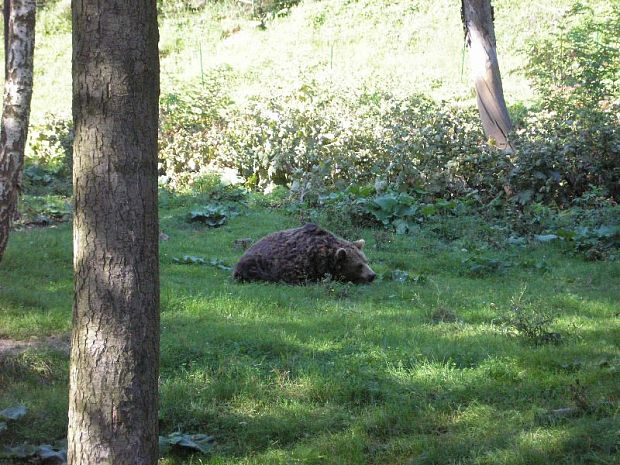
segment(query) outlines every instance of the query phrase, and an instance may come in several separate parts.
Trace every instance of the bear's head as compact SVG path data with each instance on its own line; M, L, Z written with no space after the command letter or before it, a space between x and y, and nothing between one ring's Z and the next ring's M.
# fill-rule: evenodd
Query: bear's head
M337 273L335 279L339 281L350 282L361 284L371 283L376 278L376 273L368 266L368 260L362 251L362 249L365 243L363 239L353 242L350 246L338 248L336 252Z

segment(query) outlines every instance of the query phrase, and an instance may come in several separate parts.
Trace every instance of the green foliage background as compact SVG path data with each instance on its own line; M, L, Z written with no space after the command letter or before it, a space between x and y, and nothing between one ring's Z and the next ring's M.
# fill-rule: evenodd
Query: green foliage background
M162 84L160 130L160 189L162 309L160 429L175 441L185 433L208 433L210 456L166 454L162 464L481 464L616 463L619 450L620 350L619 188L620 112L618 47L620 15L617 3L602 0L494 1L500 66L514 127L515 154L501 154L481 132L464 53L458 0L362 0L240 3L231 1L161 0L160 11ZM39 5L32 123L19 219L0 269L0 339L31 341L27 350L0 354L0 410L23 403L29 411L19 422L0 424L0 447L62 442L66 431L68 369L67 336L71 323L71 166L70 1L48 0ZM315 221L349 239L365 238L367 255L379 278L371 287L327 282L305 287L233 283L229 274L245 243L304 221Z
M234 4L191 1L160 2L161 14L162 90L160 156L161 186L175 190L187 188L206 174L223 167L234 168L250 187L262 189L280 185L290 188L296 197L315 196L353 186L386 185L392 190L413 193L417 188L446 199L475 196L484 204L500 196L508 202L524 205L539 202L564 208L593 188L617 202L620 195L620 6L612 3L591 1L586 3L551 2L547 8L522 2L495 2L497 37L507 96L515 126L516 152L508 157L498 152L481 132L461 43L447 40L458 32L458 2L392 2L386 7L378 0L354 2L307 2L295 8L282 2L256 3L251 11ZM63 111L40 114L41 93L35 95L29 162L38 168L27 170L27 180L36 185L46 175L65 177L69 172L71 125ZM44 3L39 29L56 44L68 38L66 1ZM43 79L37 90L52 84L56 78L40 65L36 68ZM516 17L530 21L531 29L515 23ZM67 97L59 109L69 107ZM289 37L294 28L296 43ZM57 60L66 56L59 50Z

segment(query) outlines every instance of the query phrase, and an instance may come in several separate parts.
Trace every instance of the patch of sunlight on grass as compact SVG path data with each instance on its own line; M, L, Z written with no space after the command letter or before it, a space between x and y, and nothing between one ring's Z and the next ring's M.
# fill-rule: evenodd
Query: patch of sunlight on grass
M34 307L13 307L8 311L5 309L0 309L0 335L7 336L18 339L22 339L33 335L40 336L45 336L69 332L71 327L70 322L71 308L55 308L47 310Z
M557 425L539 424L538 413L573 405L569 388L579 379L592 402L614 402L618 395L617 362L620 358L616 341L620 322L613 310L616 290L609 286L594 293L582 279L604 265L612 276L617 263L586 263L564 255L557 247L522 251L530 257L546 256L561 273L536 273L513 268L510 274L473 279L462 276L455 257L415 254L410 272L417 273L419 261L424 259L426 282L401 284L383 279L364 287L330 283L302 286L234 283L229 274L214 267L174 264L170 258L190 253L234 262L242 252L232 248L234 238L261 234L295 220L271 209L238 216L216 231L189 227L182 219L189 207L176 209L164 227L171 239L162 245L162 311L161 315L160 420L162 431L203 432L217 437L217 452L208 459L210 464L325 463L470 463L543 465L546 452L557 462L571 454L579 464L594 454L603 462L612 456L614 436L590 432L611 430L613 412L605 410ZM71 317L71 228L14 232L7 259L0 268L0 326L5 336L21 338L68 331ZM41 367L31 373L0 371L8 380L0 390L0 407L21 399L33 408L33 419L66 408L66 373L47 385L41 384ZM536 311L558 310L550 329L562 333L562 343L537 345L504 330L501 319L523 291L523 304ZM67 417L34 424L15 435L17 442L36 437L62 437ZM388 250L368 252L371 263L381 257L389 270L411 252L405 239ZM565 432L557 441L559 452L544 448L544 439L518 439L531 431L553 435ZM438 308L457 319L445 322L432 319ZM442 248L421 230L417 240L427 242L429 249ZM196 458L168 458L170 464L198 463ZM34 403L40 389L49 389L49 397ZM45 267L39 266L44 253L49 258ZM587 435L598 438L588 447Z

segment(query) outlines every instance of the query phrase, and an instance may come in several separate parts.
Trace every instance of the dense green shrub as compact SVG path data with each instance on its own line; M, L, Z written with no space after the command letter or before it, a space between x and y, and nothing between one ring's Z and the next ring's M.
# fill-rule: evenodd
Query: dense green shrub
M216 151L221 144L220 140L224 133L226 109L230 103L227 90L231 72L229 68L220 68L208 74L199 85L184 88L182 92L165 94L160 99L159 163L159 173L161 182L169 188L178 189L191 184L193 180L204 176L215 157Z
M43 123L34 125L30 129L25 155L25 164L23 182L25 190L32 194L38 192L71 195L72 159L72 147L74 136L72 119L59 117L52 115L47 115Z
M595 188L605 197L618 200L620 196L620 99L609 100L597 109L571 115L543 109L525 114L516 135L517 153L507 156L485 142L475 108L450 106L421 96L400 99L384 94L336 94L309 84L290 94L275 94L267 99L256 99L246 106L234 106L227 96L231 78L226 69L206 79L207 84L186 89L181 93L164 95L161 102L159 171L161 184L174 190L190 187L215 168L231 167L247 180L248 185L263 188L279 185L288 186L296 200L316 205L320 197L330 192L369 186L379 195L386 190L409 193L424 192L429 199L471 198L483 203L499 198L523 205L541 202L565 206ZM70 178L71 145L73 136L70 121L50 117L44 125L34 127L31 133L26 175L34 184L47 183L50 176Z
M349 185L382 184L398 190L422 188L442 196L464 194L478 188L485 189L507 169L493 148L486 145L474 110L447 106L416 95L402 101L388 95L335 95L326 90L305 84L297 93L272 97L266 101L258 101L234 114L228 122L224 143L218 150L218 163L239 169L240 173L263 188L271 183L289 185L303 199L307 195L317 195L326 190L343 188Z
M421 189L437 197L476 196L482 203L506 194L516 203L547 202L565 205L594 186L602 188L610 196L617 199L620 176L620 122L618 118L620 101L608 101L605 107L568 118L563 114L547 110L527 113L516 135L518 151L510 156L504 155L485 141L475 109L452 106L420 96L399 99L385 94L336 94L306 84L296 92L255 101L242 108L231 108L215 130L202 132L208 162L237 169L252 184L264 188L273 184L290 186L298 200L315 200L323 193L352 186L369 185L409 192ZM195 162L183 165L188 155L179 150L179 170L199 171Z
M556 112L574 114L581 112L585 109L597 109L603 101L619 94L620 85L620 5L610 2L604 11L595 11L577 1L558 21L545 36L532 39L527 50L529 59L526 71L539 94L545 107Z
M596 12L591 8L576 2L546 35L531 41L528 50L529 60L526 71L541 99L542 110L534 115L534 120L527 121L519 135L521 139L518 164L511 174L511 182L519 189L520 201L541 200L565 204L572 198L583 194L593 186L601 187L614 199L620 198L620 59L620 6L609 4L604 11Z
M29 130L28 146L26 152L26 156L28 161L34 164L43 165L51 169L58 170L66 169L70 175L70 170L72 155L72 148L74 136L73 125L71 118L64 118L49 114L42 124L34 125Z
M511 203L522 209L539 204L565 207L595 189L604 198L620 201L620 62L617 58L620 38L620 7L610 6L602 17L579 5L570 10L557 27L528 47L530 59L527 71L541 98L539 106L531 110L519 105L515 136L516 152L508 156L494 148L484 137L475 107L450 104L419 95L404 98L368 89L338 90L310 81L292 90L274 83L273 89L245 102L233 102L230 97L236 76L230 68L213 69L196 85L183 87L161 97L159 178L163 186L176 191L197 186L208 173L225 167L238 171L248 186L271 190L278 185L290 188L292 199L309 206L319 206L330 193L370 188L375 196L389 191L415 197L423 191L426 203L465 198L484 204ZM33 183L46 184L51 176L70 173L70 129L65 122L51 121L41 128L34 128L26 177ZM189 1L161 2L162 8L182 8Z
M533 202L551 202L561 205L568 205L571 200L584 194L593 186L601 188L610 197L620 201L620 99L600 109L571 115L544 110L530 115L525 126L518 131L517 142L519 149L509 176L509 181L516 193L516 200L522 204Z

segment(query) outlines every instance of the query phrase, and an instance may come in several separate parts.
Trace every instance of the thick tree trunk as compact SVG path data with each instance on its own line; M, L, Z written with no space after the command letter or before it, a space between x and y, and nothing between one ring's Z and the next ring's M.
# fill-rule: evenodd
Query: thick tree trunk
M35 0L5 0L4 8L5 68L5 80L4 101L0 133L0 262L7 244L10 226L15 213L19 193L28 128L33 82L33 60L35 36L35 14L36 4Z
M75 134L73 179L75 202L74 231L74 259L75 291L70 376L68 447L69 465L154 465L158 459L158 415L159 313L157 179L157 134L159 85L158 38L156 0L73 0L73 107Z
M499 66L496 51L496 42L493 21L493 12L490 0L462 0L462 19L465 30L467 43L470 49L470 62L477 95L477 102L483 128L487 137L494 140L499 148L509 151L514 150L508 138L512 125L505 103Z

